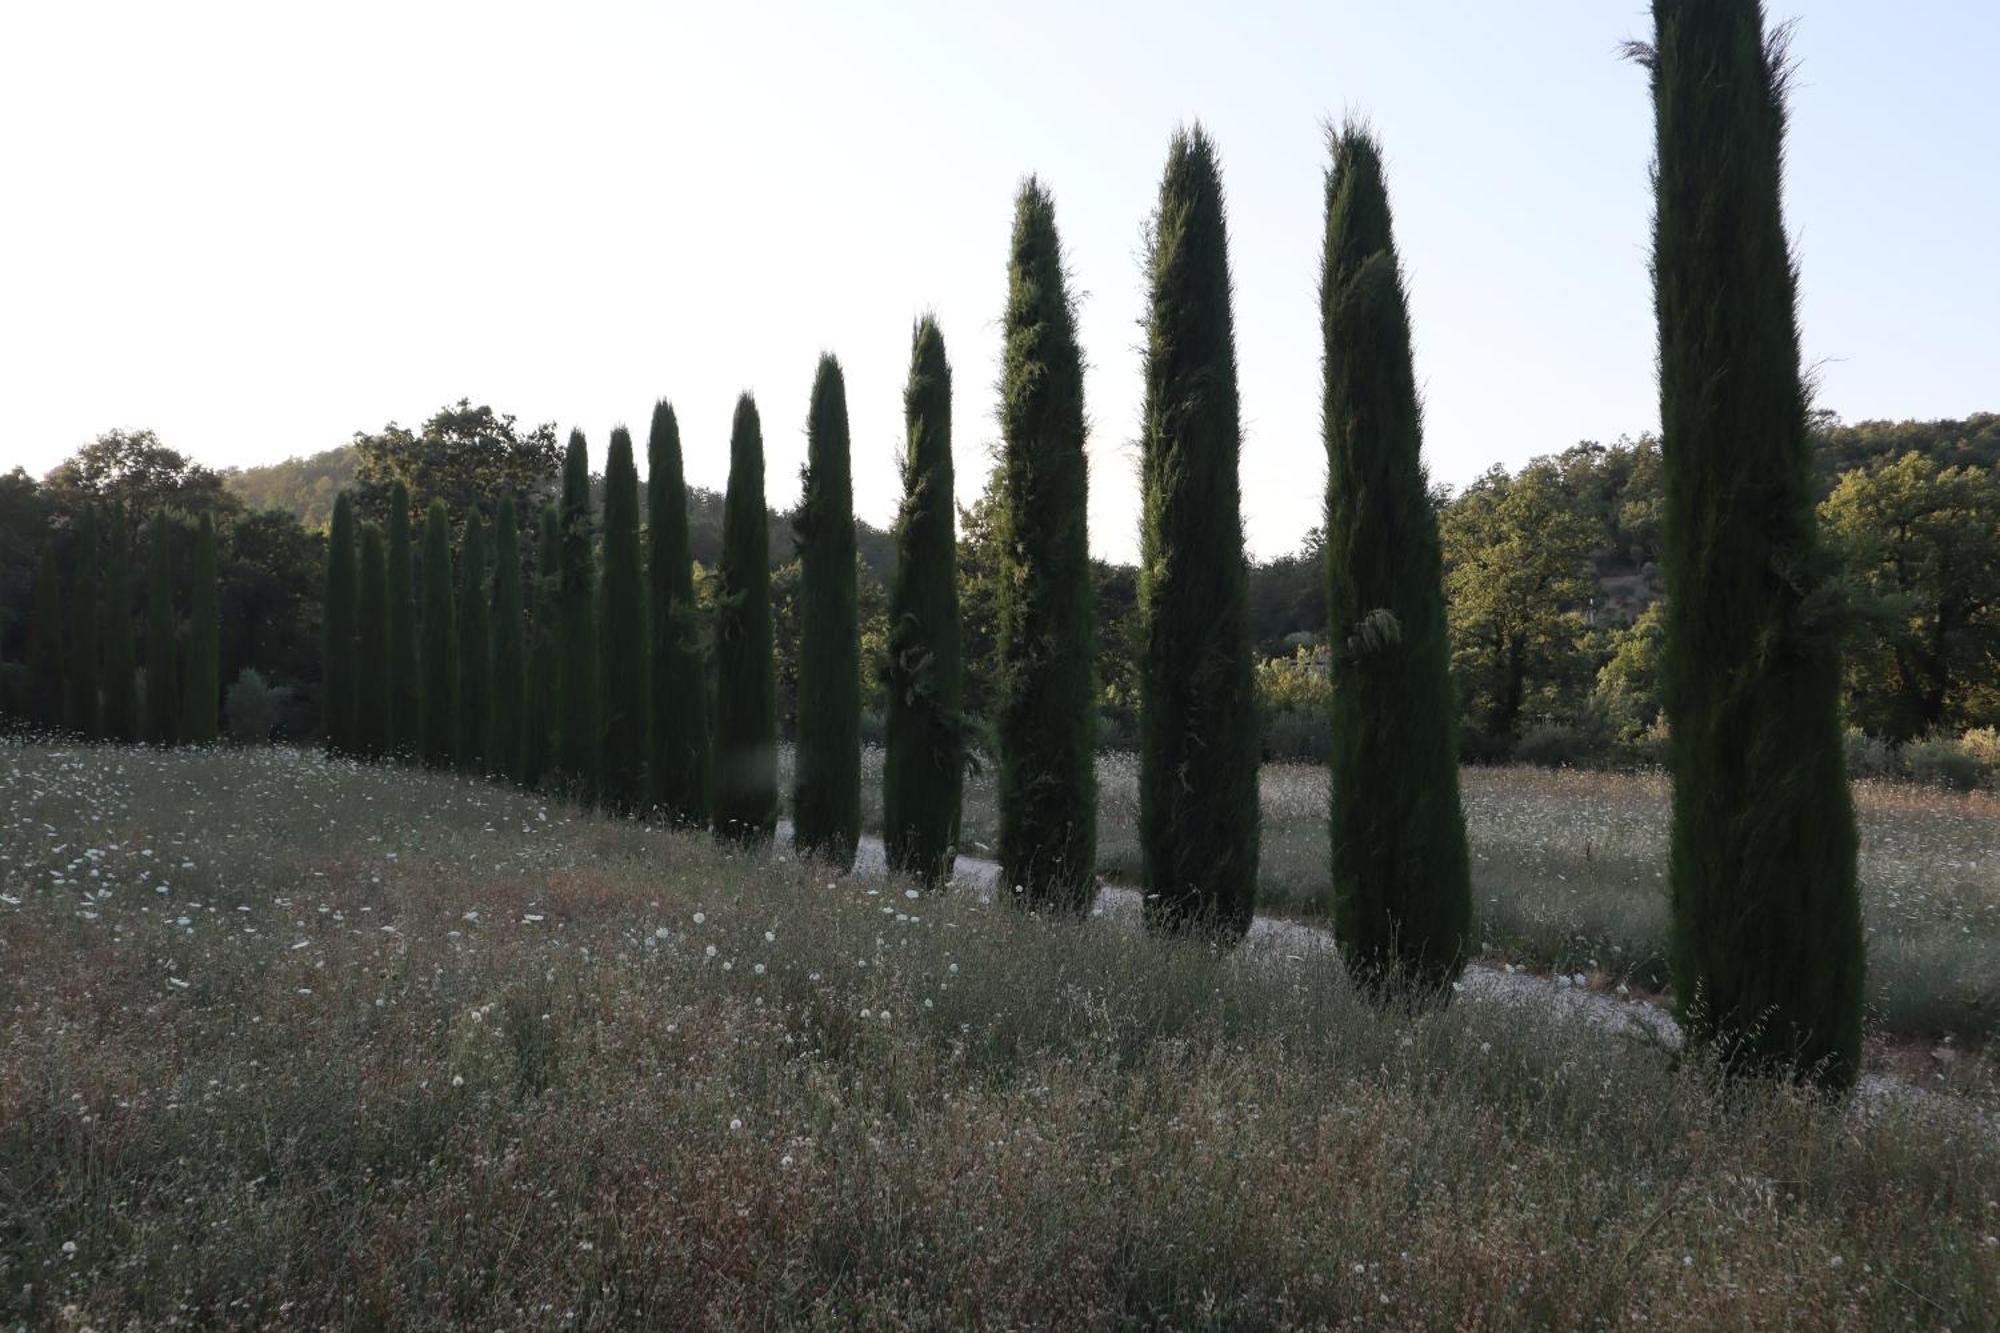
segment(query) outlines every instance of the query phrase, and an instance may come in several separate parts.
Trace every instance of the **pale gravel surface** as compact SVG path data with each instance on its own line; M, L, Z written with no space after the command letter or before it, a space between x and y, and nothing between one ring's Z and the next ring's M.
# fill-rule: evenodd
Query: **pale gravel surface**
M1475 963L1467 966L1458 987L1463 996L1475 1002L1540 1006L1610 1035L1678 1050L1682 1039L1680 1027L1668 1009L1647 1000L1611 997L1565 977L1548 977ZM1915 1086L1890 1076L1870 1073L1859 1078L1850 1102L1850 1114L1864 1119L1892 1101L1950 1118L1971 1118L2000 1135L2000 1118L1951 1095ZM1244 941L1248 955L1276 959L1300 959L1312 952L1335 948L1332 933L1324 928L1286 919L1257 915ZM961 854L956 861L951 887L970 890L990 902L1000 877L997 861ZM1100 890L1094 915L1136 924L1141 900L1137 889L1106 884ZM859 877L876 878L888 875L884 845L879 837L863 835L853 871ZM778 845L789 846L792 831L789 819L779 821Z

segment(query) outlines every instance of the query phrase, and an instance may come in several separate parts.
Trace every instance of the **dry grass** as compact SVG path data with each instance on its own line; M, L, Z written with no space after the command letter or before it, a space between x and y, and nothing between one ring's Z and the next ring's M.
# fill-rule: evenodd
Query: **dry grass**
M628 823L599 820L488 787L282 752L196 754L7 748L0 767L0 1317L33 1325L586 1327L1147 1325L1570 1327L1992 1327L2000 1323L2000 1146L1989 1127L1938 1099L1856 1117L1762 1088L1725 1089L1654 1050L1472 1001L1411 1020L1359 1004L1326 956L1255 963L1090 922L1040 922L960 896L933 899Z

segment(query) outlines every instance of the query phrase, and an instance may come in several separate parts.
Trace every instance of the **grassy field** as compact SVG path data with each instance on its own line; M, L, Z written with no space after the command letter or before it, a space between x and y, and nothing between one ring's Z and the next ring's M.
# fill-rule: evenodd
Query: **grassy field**
M0 1320L71 1327L269 1325L414 1327L1216 1325L1398 1327L1993 1327L2000 1324L2000 1138L1954 1098L1891 1100L1860 1116L1763 1088L1726 1089L1657 1049L1479 1000L1415 1019L1372 1011L1347 991L1330 956L1251 961L1094 922L1039 921L959 895L917 900L899 883L869 883L448 778L338 765L289 751L193 754L4 747L0 766ZM1473 779L1484 882L1570 862L1636 866L1657 822L1637 795L1554 822L1548 861L1533 861L1532 829L1604 780L1541 778L1519 820L1498 811L1510 778ZM1631 816L1623 841L1577 844L1616 809Z
M1667 905L1664 875L1670 792L1664 775L1509 768L1468 768L1462 777L1473 864L1480 952L1489 961L1589 977L1595 984L1655 993L1666 987ZM1861 782L1855 787L1862 834L1861 873L1869 953L1871 1018L1877 1031L1901 1039L1984 1043L2000 1038L2000 798L1885 782ZM1270 764L1261 781L1263 820L1259 911L1308 918L1324 915L1327 883L1327 776L1323 768ZM1100 763L1100 863L1108 880L1135 885L1139 877L1137 760L1131 755L1106 755ZM969 850L985 853L998 830L991 771L968 783L965 834ZM879 754L872 755L865 789L879 790ZM879 823L879 804L869 809L870 828Z

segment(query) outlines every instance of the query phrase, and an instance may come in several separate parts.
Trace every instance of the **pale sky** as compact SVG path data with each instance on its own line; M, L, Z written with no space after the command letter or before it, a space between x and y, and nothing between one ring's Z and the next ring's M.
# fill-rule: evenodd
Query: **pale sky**
M1136 551L1142 237L1172 130L1199 117L1219 144L1228 192L1243 412L1246 522L1254 555L1282 554L1319 518L1322 484L1316 289L1327 117L1364 112L1382 135L1412 303L1432 474L1459 485L1491 465L1655 427L1657 408L1647 256L1651 131L1645 77L1617 48L1650 30L1643 0L1260 4L561 3L4 3L0 28L0 465L41 473L103 429L153 427L166 443L216 467L316 452L462 397L587 433L596 466L614 423L642 428L658 395L678 406L691 483L721 488L734 395L754 390L764 416L772 503L792 503L816 354L832 349L846 367L860 514L880 524L892 516L910 323L937 311L953 361L960 500L982 485L992 444L1011 201L1026 172L1049 182L1080 303L1092 456L1092 546L1117 559ZM1775 0L1773 17L1798 19L1787 220L1801 251L1805 348L1827 405L1846 419L1956 416L2000 405L2000 118L1991 102L2000 8L1989 0Z

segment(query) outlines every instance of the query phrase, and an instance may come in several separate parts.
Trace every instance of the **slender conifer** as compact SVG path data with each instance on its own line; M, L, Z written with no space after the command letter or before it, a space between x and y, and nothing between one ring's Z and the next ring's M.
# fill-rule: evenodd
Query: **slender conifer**
M556 758L562 790L586 804L595 797L600 745L597 658L594 630L595 588L587 444L580 429L571 431L562 473L560 585L561 613L561 664L559 684Z
M365 758L380 759L391 753L391 666L388 648L390 626L387 548L383 529L375 523L361 525L358 593L356 751Z
M189 631L183 685L181 741L190 745L211 745L219 734L220 682L220 630L217 537L213 513L204 511L198 521L191 589Z
M104 738L118 742L134 742L142 738L137 689L137 657L132 600L131 554L136 536L131 532L128 512L123 500L112 501L106 544L103 584L99 605L102 660L102 727Z
M763 450L758 412L747 392L738 399L732 428L730 473L725 497L723 547L719 566L716 620L717 686L715 723L714 824L719 835L746 842L769 838L775 826L777 807L776 691Z
M460 683L457 656L457 633L453 602L454 586L448 514L442 499L433 499L427 512L424 533L422 683L420 702L420 755L426 768L449 769L456 761Z
M343 491L336 499L331 521L327 553L327 574L324 599L324 641L321 694L323 743L330 754L353 753L358 684L356 521L351 494Z
M102 734L100 696L100 562L98 509L95 503L87 503L77 516L73 537L73 563L68 607L64 709L67 729L82 740L98 739Z
M1018 194L1009 263L1001 388L999 682L999 855L1003 885L1030 906L1087 910L1096 895L1095 663L1094 594L1087 540L1087 468L1081 361L1051 197L1040 182L1030 177Z
M476 509L466 517L459 561L460 602L457 615L459 680L457 763L462 772L482 777L493 771L487 751L492 720L492 629L487 577L485 526Z
M629 431L621 425L613 430L606 458L603 567L599 621L599 651L602 709L601 790L607 809L627 814L641 812L650 804L646 766L650 729L647 694L650 677L642 563L637 473Z
M164 510L157 510L149 523L148 586L149 590L146 636L146 676L145 739L152 745L169 746L177 743L182 700L178 672L177 628L173 602L174 583L171 566L172 533L170 520Z
M521 782L532 790L548 782L553 771L558 689L561 663L560 636L560 585L561 523L557 507L551 503L542 508L537 525L538 545L535 569L533 617L529 632L529 667L527 676L522 743Z
M406 762L415 760L421 748L422 684L418 642L415 571L411 527L411 500L406 485L399 479L392 488L388 518L388 551L387 578L389 617L388 651L390 667L390 734L393 753Z
M796 847L843 869L851 868L860 835L860 703L856 536L852 499L851 456L843 377L835 357L823 353L816 372L807 427L808 460L802 475L802 500L793 521L801 560L796 762L793 805Z
M488 753L491 771L519 784L524 781L524 711L526 704L526 642L517 510L512 494L501 499L495 529L495 580L492 654L493 670L493 695Z
M648 511L649 611L652 734L649 761L653 799L673 822L691 827L707 823L710 788L708 705L702 635L694 593L681 443L672 405L663 400L654 407L649 435Z
M59 572L53 542L45 538L38 562L33 607L28 631L29 709L31 721L36 729L49 735L58 732L63 724L64 659L63 654L63 613Z
M895 527L898 559L888 607L889 639L884 674L888 694L883 780L883 832L889 864L932 887L949 878L958 841L965 755L951 420L951 373L943 338L933 318L926 316L915 325L908 382L905 391L905 453L902 462L903 496Z

